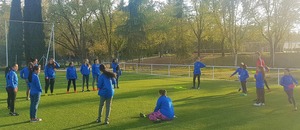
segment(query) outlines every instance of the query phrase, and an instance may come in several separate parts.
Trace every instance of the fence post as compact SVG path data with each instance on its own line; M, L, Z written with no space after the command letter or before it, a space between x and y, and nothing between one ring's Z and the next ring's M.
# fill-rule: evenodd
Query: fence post
M170 63L168 66L168 76L170 76Z
M214 65L213 67L213 77L212 77L214 81Z
M138 68L139 70L138 66L138 63L136 63L136 73L138 73Z
M153 64L151 64L151 68L150 72L151 70L151 75L153 75L153 71L152 73L153 68Z
M188 70L189 74L189 77L191 77L190 72L190 67L191 69L190 64L188 68L189 68L189 72Z
M277 72L278 74L278 86L280 83L280 72L279 67Z

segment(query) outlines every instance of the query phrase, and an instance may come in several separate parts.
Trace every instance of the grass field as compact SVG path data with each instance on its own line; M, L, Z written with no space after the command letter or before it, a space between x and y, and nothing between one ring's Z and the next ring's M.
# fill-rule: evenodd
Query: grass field
M0 129L51 129L55 130L60 129L158 129L180 129L226 130L299 130L300 111L293 111L292 106L288 103L287 98L281 87L276 85L271 85L272 92L266 93L266 106L260 107L256 107L252 106L253 102L252 100L256 98L254 82L248 84L249 94L245 97L239 95L237 91L239 83L235 81L215 80L202 80L201 90L196 90L190 89L191 85L191 78L187 78L173 77L174 78L138 74L124 73L121 78L120 88L115 91L109 125L102 125L95 123L98 113L99 97L95 91L74 93L66 94L66 80L63 72L59 72L57 78L55 85L55 96L42 96L38 112L38 117L42 118L43 122L33 123L29 123L29 101L25 101L25 90L24 81L20 80L19 92L17 96L16 111L21 115L17 117L9 116L6 104L6 99L7 95L5 91L3 78L0 81ZM153 123L146 119L138 117L140 112L149 113L153 111L158 95L158 89L167 89L168 96L172 98L177 118L172 121L157 123ZM296 102L300 102L299 88L296 88L295 93ZM77 80L77 89L81 91L81 80ZM43 74L39 75L43 79ZM42 80L42 86L45 82Z

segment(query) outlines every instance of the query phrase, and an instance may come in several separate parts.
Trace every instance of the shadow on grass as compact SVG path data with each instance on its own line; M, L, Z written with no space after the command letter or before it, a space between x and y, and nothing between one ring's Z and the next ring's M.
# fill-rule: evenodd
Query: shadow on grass
M96 121L85 124L80 125L68 128L62 129L63 130L75 130L90 129L96 127L100 125L104 125L102 124L97 123L95 122Z
M1 127L5 127L12 126L19 125L27 123L30 123L30 121L25 121L21 122L9 124L0 125L0 129Z

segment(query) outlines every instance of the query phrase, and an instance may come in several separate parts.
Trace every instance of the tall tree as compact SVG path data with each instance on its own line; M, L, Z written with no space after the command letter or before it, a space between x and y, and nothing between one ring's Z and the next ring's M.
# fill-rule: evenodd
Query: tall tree
M24 35L25 55L27 61L31 59L29 58L41 58L44 54L45 56L45 43L44 39L45 39L44 29L44 25L42 17L42 13L41 0L25 0L24 9Z
M11 6L10 17L8 37L8 47L9 61L9 65L12 65L13 63L17 63L21 65L23 60L23 52L24 54L23 45L23 26L22 21L23 19L21 9L21 1L19 0L12 0Z

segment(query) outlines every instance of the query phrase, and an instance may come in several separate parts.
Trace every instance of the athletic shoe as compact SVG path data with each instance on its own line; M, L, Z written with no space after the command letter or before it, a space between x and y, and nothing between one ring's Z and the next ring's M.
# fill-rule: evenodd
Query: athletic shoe
M88 92L90 92L89 88L87 91Z
M196 88L199 89L200 89L200 87Z
M265 106L265 103L261 103L262 106Z
M261 103L254 103L253 105L258 107L262 105Z
M15 112L10 112L10 115L13 116L19 116L19 114Z
M69 91L67 91L66 94L69 94Z
M145 118L146 118L146 115L142 113L140 113L140 117Z
M116 88L119 89L119 87Z
M30 100L29 96L28 98L27 96L26 100Z
M239 95L243 96L247 96L247 94L243 93Z
M84 92L84 90L80 91L83 92Z
M295 107L294 110L297 111L297 109L299 108Z
M107 121L103 124L108 125L110 123Z
M153 122L156 123L161 123L162 120L161 119L157 119Z
M34 123L35 122L39 122L43 120L40 118L33 118L35 119L31 119L30 122Z
M96 121L96 123L101 123L101 120L98 118Z

